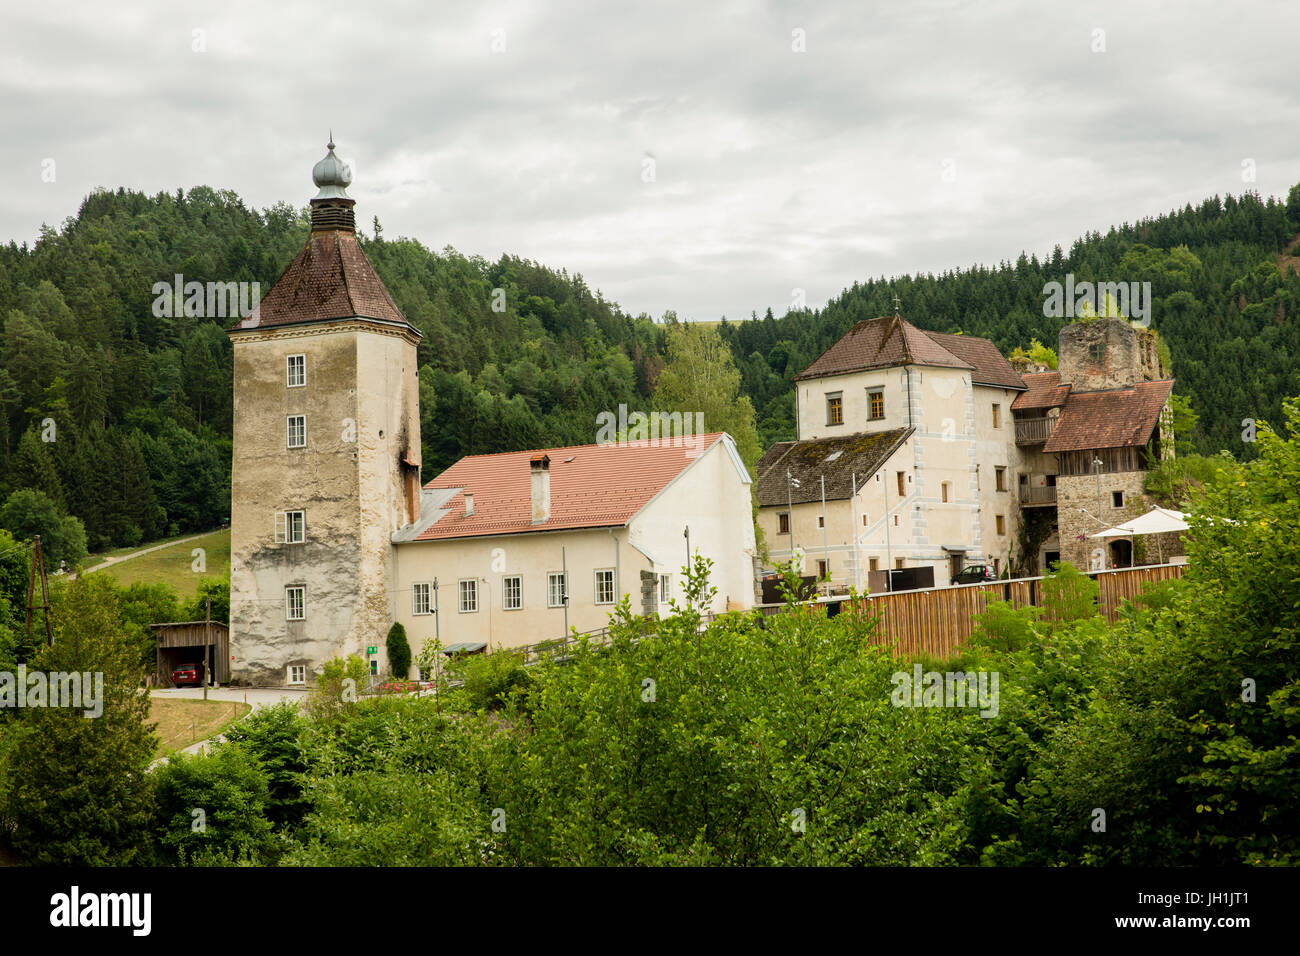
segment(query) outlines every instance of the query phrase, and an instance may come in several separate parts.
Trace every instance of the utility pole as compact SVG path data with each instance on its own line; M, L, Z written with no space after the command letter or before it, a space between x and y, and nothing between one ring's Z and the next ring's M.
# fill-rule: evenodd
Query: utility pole
M793 568L795 545L794 546L793 530L792 488L800 486L799 480L793 478L790 468L787 466L787 502L788 506L787 515L787 528L790 541L790 562Z
M440 645L440 619L438 599L438 580L436 576L433 585L435 609L435 637Z
M26 636L29 647L31 639L32 612L34 608L34 592L36 577L40 577L43 603L41 606L43 611L48 646L53 646L52 622L50 612L49 593L40 535L35 535L33 540L32 561L29 579L26 624Z
M204 650L205 658L204 662L203 699L208 701L208 692L211 679L210 661L211 655L211 596L205 598L205 646Z
M885 529L886 533L886 566L885 570L887 581L887 591L892 592L892 573L893 569L890 533L890 518L888 502L888 475L882 470L878 474L878 480L882 480L883 488Z
M1092 464L1096 473L1097 481L1097 518L1100 523L1105 524L1105 520L1100 518L1102 507L1101 470L1103 463L1101 459L1095 456ZM1104 570L1106 565L1106 560L1105 558L1106 550L1104 542L1101 548L1102 552L1101 569Z
M860 571L860 550L857 530L859 525L856 507L856 472L852 472L852 492L851 507L852 525L850 538L853 547L854 569L854 590L861 590Z
M569 606L568 593L567 564L566 549L562 545L562 568L561 597L564 613L564 635L567 642L569 631L568 604Z
M824 474L820 475L821 497L821 517L823 529L823 550L827 573L827 577L830 578L830 563L827 539L825 492L825 487Z

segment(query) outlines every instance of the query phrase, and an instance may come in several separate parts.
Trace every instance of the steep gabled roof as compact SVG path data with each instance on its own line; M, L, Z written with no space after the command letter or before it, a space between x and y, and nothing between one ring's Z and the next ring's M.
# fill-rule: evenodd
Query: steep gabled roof
M991 340L979 337L927 331L923 333L948 351L973 367L972 383L1019 390L1026 387L1021 377L997 348Z
M785 506L788 500L795 504L821 501L821 478L825 476L826 500L850 499L855 473L859 489L913 433L913 428L898 428L885 431L792 442L777 442L763 455L757 466L758 478L756 492L760 506ZM790 476L798 480L800 487L788 489L787 468Z
M1073 392L1069 395L1056 425L1043 450L1049 453L1123 447L1144 446L1150 438L1159 420L1161 412L1171 393L1173 380L1139 382L1134 387L1090 392Z
M249 315L241 320L231 331L359 317L409 325L365 255L354 233L341 229L313 231L307 243Z
M1022 378L1028 390L1017 397L1012 405L1013 411L1032 411L1063 407L1071 390L1070 384L1061 384L1058 370L1038 373L1025 373Z
M685 438L652 440L640 446L633 443L583 445L464 457L425 485L424 498L437 507L432 515L421 515L427 526L417 534L396 536L395 540L429 541L479 536L622 526L715 445L726 441L745 483L749 478L726 433L712 433ZM549 520L533 525L530 460L541 455L549 456L551 514ZM466 517L464 493L474 495L474 513Z
M860 321L810 365L792 379L797 381L872 369L908 365L917 365L975 370L975 366L959 357L924 332L897 316L892 316Z

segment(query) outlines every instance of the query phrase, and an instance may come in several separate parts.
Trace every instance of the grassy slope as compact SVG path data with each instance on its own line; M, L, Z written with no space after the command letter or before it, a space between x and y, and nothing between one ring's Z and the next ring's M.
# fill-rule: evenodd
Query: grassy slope
M175 589L182 600L192 599L196 594L199 581L205 577L220 578L228 575L230 563L230 532L228 528L183 543L168 547L109 565L101 570L92 572L109 574L120 584L126 585L137 582L170 584ZM192 566L195 559L191 554L196 547L206 550L206 570L200 573L193 570Z
M215 735L232 722L250 711L252 706L242 702L193 699L152 697L150 720L157 722L156 732L159 738L158 756L163 756Z

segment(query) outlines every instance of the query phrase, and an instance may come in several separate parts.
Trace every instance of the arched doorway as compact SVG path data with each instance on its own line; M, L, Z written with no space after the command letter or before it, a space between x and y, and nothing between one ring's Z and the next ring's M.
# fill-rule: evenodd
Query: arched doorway
M1132 541L1125 539L1110 541L1110 567L1115 568L1126 568L1132 566Z

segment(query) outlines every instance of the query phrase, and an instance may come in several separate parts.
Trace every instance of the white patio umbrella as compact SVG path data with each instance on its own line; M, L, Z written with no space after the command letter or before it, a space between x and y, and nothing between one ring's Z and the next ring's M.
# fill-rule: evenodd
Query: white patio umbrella
M1189 526L1185 520L1184 512L1157 507L1145 514L1109 529L1090 535L1094 538L1099 538L1155 534L1187 530Z

